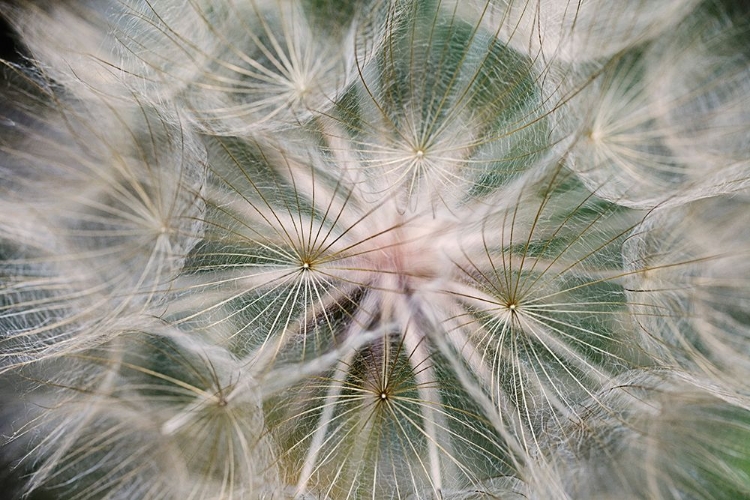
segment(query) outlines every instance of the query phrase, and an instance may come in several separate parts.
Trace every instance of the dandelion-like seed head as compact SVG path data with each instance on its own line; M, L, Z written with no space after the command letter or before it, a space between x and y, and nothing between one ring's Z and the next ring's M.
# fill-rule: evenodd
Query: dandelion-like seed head
M31 55L24 64L3 63L0 126L0 432L11 436L0 452L25 478L20 494L93 499L438 498L742 498L750 495L750 443L748 387L748 178L748 60L743 51L750 19L727 0L562 1L262 0L93 0L84 4L4 9Z

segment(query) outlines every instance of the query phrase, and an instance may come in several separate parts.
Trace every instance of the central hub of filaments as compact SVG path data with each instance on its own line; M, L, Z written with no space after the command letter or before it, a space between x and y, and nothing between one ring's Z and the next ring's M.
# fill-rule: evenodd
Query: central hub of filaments
M439 235L446 229L447 223L429 216L411 218L407 217L403 222L399 216L391 230L384 232L372 240L372 248L362 256L367 260L366 268L377 275L378 286L388 289L404 290L412 287L415 280L432 280L447 269L443 242Z

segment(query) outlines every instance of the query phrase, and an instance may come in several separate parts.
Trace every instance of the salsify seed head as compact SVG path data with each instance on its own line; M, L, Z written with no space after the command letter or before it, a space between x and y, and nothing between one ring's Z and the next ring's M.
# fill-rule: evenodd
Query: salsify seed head
M14 499L155 499L560 498L728 499L750 496L749 296L748 180L750 176L747 36L750 17L736 2L713 0L628 1L614 7L602 1L222 0L92 0L84 2L31 2L1 8L23 45L24 58L3 64L0 100L0 401L1 459L14 472L3 480Z

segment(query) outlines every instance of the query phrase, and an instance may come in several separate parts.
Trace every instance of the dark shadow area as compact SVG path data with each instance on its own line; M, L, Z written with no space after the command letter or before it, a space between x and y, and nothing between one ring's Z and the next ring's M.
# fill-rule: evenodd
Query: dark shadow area
M4 18L0 17L0 59L2 59L14 62L18 62L19 56L17 48L16 36Z
M12 63L22 63L26 54L22 45L19 41L16 33L7 21L2 14L4 9L18 3L18 2L6 0L0 0L0 59L8 61Z

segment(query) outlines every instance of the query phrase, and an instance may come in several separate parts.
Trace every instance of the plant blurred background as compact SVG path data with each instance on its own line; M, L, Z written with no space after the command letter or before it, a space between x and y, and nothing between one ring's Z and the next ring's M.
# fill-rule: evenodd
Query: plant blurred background
M741 0L553 0L73 0L0 3L4 26L0 134L0 487L10 499L339 499L343 498L750 499L750 8Z

